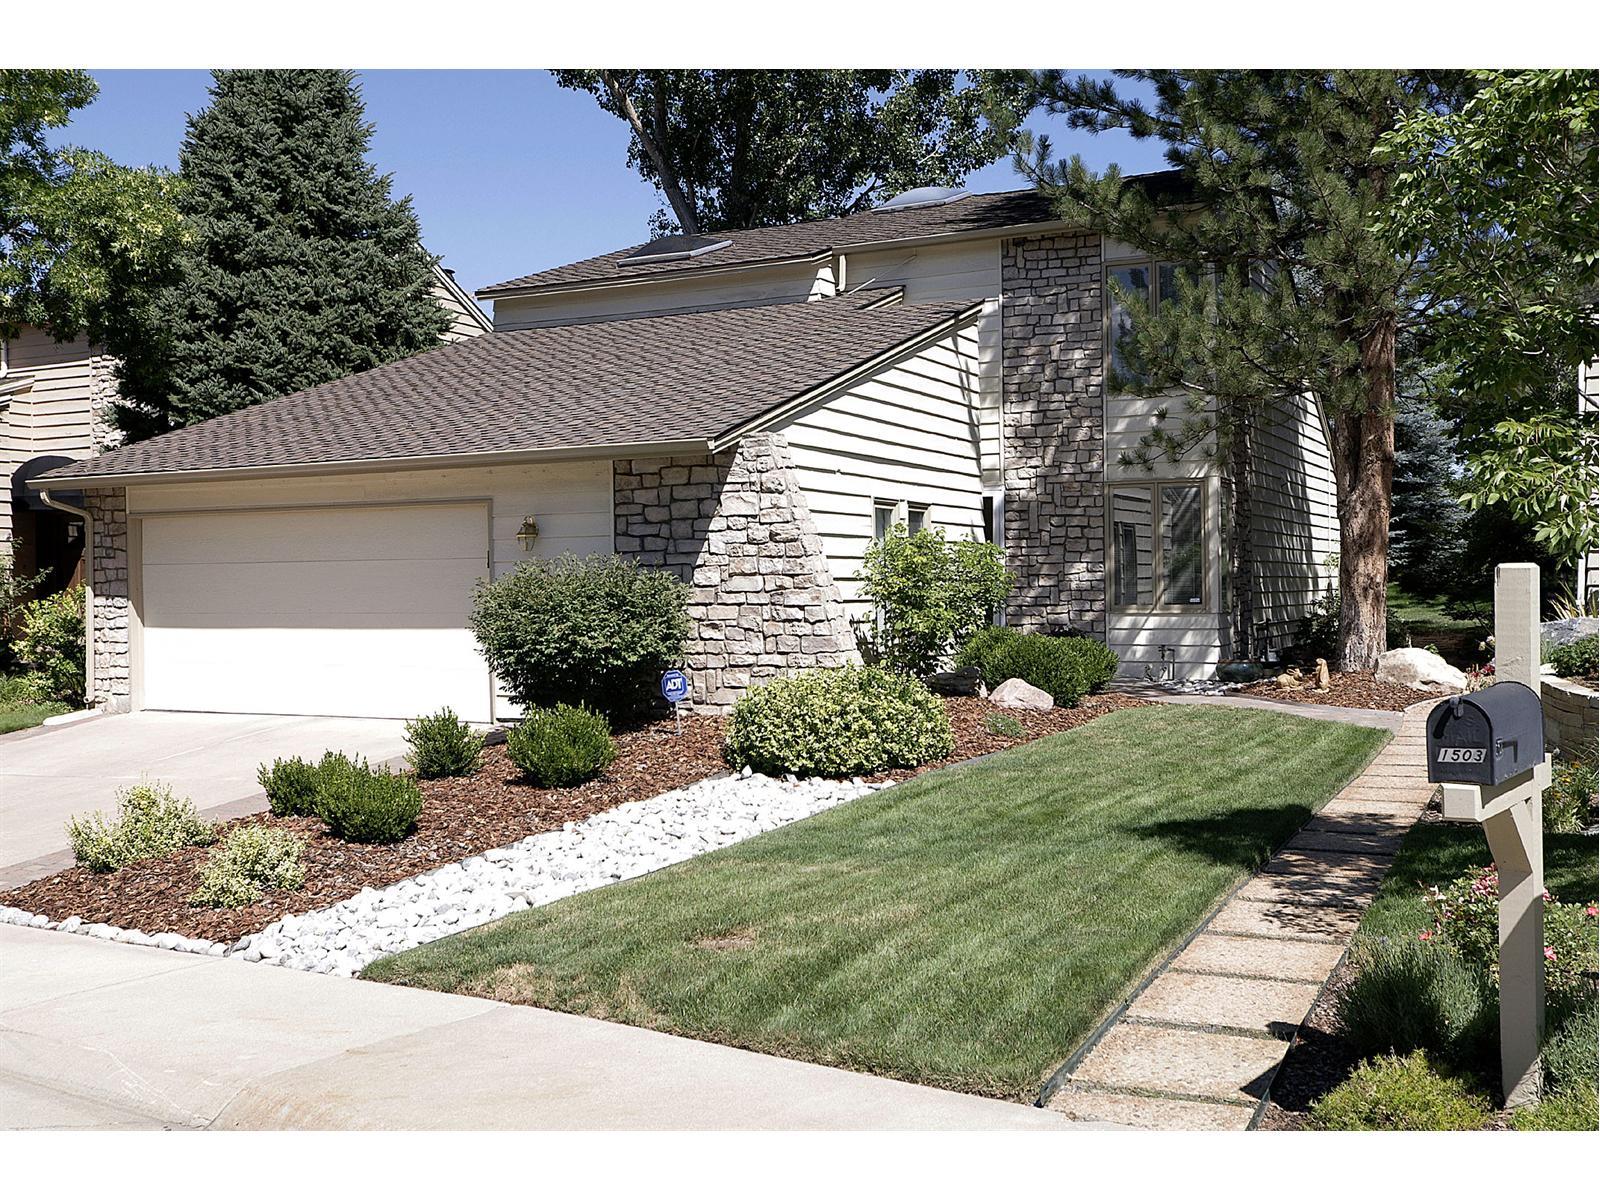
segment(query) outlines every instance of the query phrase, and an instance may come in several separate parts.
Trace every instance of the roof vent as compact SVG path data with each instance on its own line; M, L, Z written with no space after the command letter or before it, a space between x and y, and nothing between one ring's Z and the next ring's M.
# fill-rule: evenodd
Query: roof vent
M640 247L622 260L620 265L628 266L662 262L686 260L702 256L731 245L731 240L699 235L674 234L656 239Z
M912 189L899 193L876 207L876 211L891 211L931 207L944 205L969 195L964 187L948 187L926 186Z

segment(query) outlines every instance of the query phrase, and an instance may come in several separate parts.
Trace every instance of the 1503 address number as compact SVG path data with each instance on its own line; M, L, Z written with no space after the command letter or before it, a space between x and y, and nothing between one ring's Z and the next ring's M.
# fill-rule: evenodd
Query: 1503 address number
M1482 747L1441 747L1438 752L1437 761L1441 763L1455 763L1468 764L1483 763L1486 758L1486 750Z

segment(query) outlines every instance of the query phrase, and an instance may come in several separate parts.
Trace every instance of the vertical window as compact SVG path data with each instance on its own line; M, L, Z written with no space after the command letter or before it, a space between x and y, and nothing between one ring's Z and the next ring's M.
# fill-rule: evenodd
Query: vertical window
M908 533L915 534L927 525L928 505L908 505L906 520Z
M876 541L883 541L895 527L895 516L897 505L893 502L878 502L874 504L873 523L873 536Z
M1162 587L1161 604L1165 606L1201 606L1203 602L1204 563L1203 558L1203 510L1200 483L1160 486Z
M1111 505L1113 526L1113 598L1118 607L1148 606L1153 601L1153 575L1154 519L1152 491L1147 487L1113 488Z
M1110 593L1113 606L1121 609L1198 608L1204 604L1207 567L1203 485L1197 482L1142 485L1114 485L1110 490Z
M1002 520L1001 497L997 494L985 494L981 499L984 536L987 542L998 545L1002 543Z
M1126 305L1141 297L1148 306L1151 292L1151 272L1149 264L1112 267L1107 274L1116 287L1107 289L1107 302L1109 311L1107 351L1111 378L1116 379L1135 380L1139 377L1127 360L1128 347L1124 343L1133 325L1133 317ZM1128 300L1117 294L1117 288L1127 294Z

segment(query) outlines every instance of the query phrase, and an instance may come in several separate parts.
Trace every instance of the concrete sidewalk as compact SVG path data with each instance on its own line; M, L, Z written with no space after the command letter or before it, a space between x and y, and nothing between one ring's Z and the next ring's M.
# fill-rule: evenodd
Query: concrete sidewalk
M1060 1113L929 1088L537 1009L114 943L68 934L0 925L0 1125L10 1128L427 1129L1066 1129L1075 1127Z

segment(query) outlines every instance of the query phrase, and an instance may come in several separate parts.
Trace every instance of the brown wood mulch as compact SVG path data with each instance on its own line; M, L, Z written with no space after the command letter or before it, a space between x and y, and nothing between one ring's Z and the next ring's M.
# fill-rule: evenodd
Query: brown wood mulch
M1332 672L1328 691L1319 691L1313 686L1315 677L1308 672L1304 685L1285 689L1271 679L1260 681L1240 690L1239 694L1260 699L1387 711L1400 711L1419 702L1443 696L1399 685L1378 682L1373 671Z
M479 771L469 777L418 782L425 801L414 833L396 845L364 845L338 840L315 817L277 818L263 812L220 824L219 835L240 824L267 824L289 830L305 841L306 886L299 892L270 894L254 905L228 910L195 909L186 902L210 848L194 846L105 875L74 867L0 895L0 902L57 920L79 916L83 921L230 942L288 915L327 907L368 887L381 887L635 800L645 799L728 770L721 756L722 718L698 716L683 719L681 737L667 719L616 735L617 758L600 778L571 789L542 789L521 781L503 746L488 747ZM1079 708L1039 712L1001 709L975 696L946 700L958 748L949 760L875 777L899 779L1079 726L1110 711L1146 703L1127 696L1087 696ZM992 732L987 718L1002 713L1015 717L1025 731L1020 738Z

